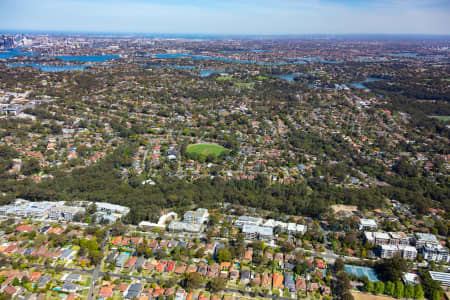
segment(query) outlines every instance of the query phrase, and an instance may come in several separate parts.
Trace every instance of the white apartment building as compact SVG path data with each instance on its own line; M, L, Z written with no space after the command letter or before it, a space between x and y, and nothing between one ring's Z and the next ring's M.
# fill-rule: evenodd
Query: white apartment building
M446 248L439 244L435 245L436 244L425 244L427 245L423 245L420 249L420 252L423 256L424 259L428 261L435 261L450 262L449 252Z
M387 233L383 232L364 232L364 239L371 244L376 245L387 245L406 246L410 244L409 238L407 237L405 233L401 232L391 232Z
M410 246L400 246L388 244L384 244L386 245L380 245L379 248L379 254L381 258L392 258L395 254L400 254L404 259L415 260L417 256L417 251L414 247Z
M439 243L435 235L431 234L423 233L415 233L414 237L416 246L418 248L427 244L438 245Z

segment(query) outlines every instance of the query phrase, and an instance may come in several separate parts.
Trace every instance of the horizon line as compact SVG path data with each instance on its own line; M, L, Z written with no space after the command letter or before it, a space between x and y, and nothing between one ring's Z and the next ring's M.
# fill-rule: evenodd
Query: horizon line
M132 31L128 32L102 31L88 30L90 31L82 30L47 30L25 29L0 29L0 34L17 33L40 34L44 33L51 34L77 34L96 35L100 34L109 35L161 35L184 36L182 35L191 36L217 36L225 37L229 36L236 37L294 37L317 36L325 37L340 36L410 36L433 37L450 37L450 33L447 34L433 33L362 33L301 33L297 34L287 33L267 34L262 33L191 33L181 32L177 33L161 32L134 32Z

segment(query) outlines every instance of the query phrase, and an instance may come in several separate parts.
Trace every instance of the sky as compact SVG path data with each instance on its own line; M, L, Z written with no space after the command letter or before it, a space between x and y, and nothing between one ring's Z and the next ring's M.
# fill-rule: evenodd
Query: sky
M379 33L392 34L450 34L450 0L0 0L0 30L70 31L81 32L97 32L203 34L246 34L269 35L288 34L292 35L313 34L375 34Z

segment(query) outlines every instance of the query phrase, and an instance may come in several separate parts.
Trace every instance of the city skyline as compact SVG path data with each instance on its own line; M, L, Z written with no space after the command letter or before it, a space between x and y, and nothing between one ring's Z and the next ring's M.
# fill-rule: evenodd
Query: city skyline
M352 0L339 1L335 0L298 1L290 0L277 1L265 0L238 1L234 0L220 1L209 1L199 0L188 2L178 0L160 1L151 1L135 0L126 2L98 0L94 1L76 0L66 0L62 1L48 0L39 1L23 0L14 1L7 0L0 2L0 9L3 13L0 19L0 31L30 31L92 32L194 34L242 35L291 35L314 34L429 34L444 35L449 34L450 22L450 2L442 0L415 0L411 1L399 0L368 1Z

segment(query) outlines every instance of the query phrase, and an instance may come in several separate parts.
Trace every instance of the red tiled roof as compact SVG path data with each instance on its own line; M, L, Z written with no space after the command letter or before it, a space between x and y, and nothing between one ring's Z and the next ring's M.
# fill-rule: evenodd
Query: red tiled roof
M172 261L170 261L167 263L166 272L173 272L175 268L176 262Z
M34 226L30 225L21 225L17 227L16 226L16 231L21 232L29 232L33 230L34 228Z
M111 286L104 286L100 289L99 296L102 298L108 298L113 296L113 291Z
M161 262L157 264L156 269L158 272L163 272L166 266L166 262Z
M164 289L162 288L155 288L153 294L154 297L156 297L164 293Z
M32 281L36 281L40 279L41 275L41 273L39 272L34 272L30 274L29 279Z
M132 268L135 264L138 258L136 257L138 256L134 256L130 258L124 266L126 268Z
M119 245L121 243L122 237L123 236L119 236L115 237L111 243L114 245Z
M3 291L4 292L10 295L14 295L17 291L13 286L10 285L6 287Z
M282 275L278 273L274 273L273 276L273 287L276 288L281 288L285 287L283 285L283 279L284 279Z

